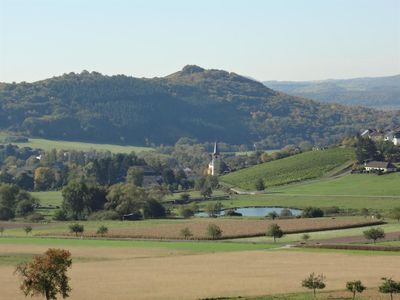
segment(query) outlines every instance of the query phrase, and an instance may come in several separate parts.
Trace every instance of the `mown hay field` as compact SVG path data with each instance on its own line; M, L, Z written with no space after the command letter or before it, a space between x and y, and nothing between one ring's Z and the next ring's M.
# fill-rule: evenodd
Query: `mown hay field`
M222 238L230 238L260 236L264 235L269 225L275 223L279 225L285 233L307 232L314 231L365 226L376 224L377 222L370 219L366 219L362 217L344 217L340 218L291 219L271 220L260 219L198 218L182 220L140 221L134 222L124 221L106 223L109 229L107 237L128 238L172 239L182 239L181 230L187 227L193 235L192 239L209 239L206 232L209 224L217 224L222 230ZM68 232L68 225L71 223L62 223L34 229L33 234L43 236L57 236L74 235ZM96 231L101 222L81 222L87 227L83 236L97 236Z
M297 182L321 177L327 173L344 164L349 163L355 158L354 149L350 148L333 148L321 151L310 151L285 158L265 163L237 171L220 177L220 181L248 190L255 190L255 184L260 178L264 180L266 187L277 186L290 183Z

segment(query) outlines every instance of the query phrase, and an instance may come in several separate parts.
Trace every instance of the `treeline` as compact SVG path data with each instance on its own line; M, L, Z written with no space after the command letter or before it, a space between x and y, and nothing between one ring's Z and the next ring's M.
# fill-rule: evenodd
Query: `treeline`
M187 66L181 71L163 78L141 79L124 76L104 76L99 73L85 71L79 74L71 73L32 83L4 84L0 85L0 129L14 131L31 136L58 139L141 145L172 145L182 136L196 138L201 142L210 142L217 139L233 145L252 145L256 143L257 148L272 149L280 148L288 144L298 144L306 140L314 144L331 144L346 135L354 134L363 128L399 124L399 114L394 112L384 112L358 107L349 107L333 104L323 104L279 93L267 88L260 83L233 73L215 70L206 70L193 66Z

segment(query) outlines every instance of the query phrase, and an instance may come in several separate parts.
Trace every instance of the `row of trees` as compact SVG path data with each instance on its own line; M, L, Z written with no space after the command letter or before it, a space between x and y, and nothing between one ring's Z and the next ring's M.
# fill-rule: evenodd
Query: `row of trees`
M313 291L314 299L316 296L316 290L323 290L326 286L325 282L326 278L323 274L319 274L311 273L308 277L301 281L302 286ZM393 299L393 294L397 294L400 293L400 283L390 278L382 277L382 283L379 287L379 292L386 294L390 294L390 298ZM357 293L362 293L366 288L360 280L350 281L346 282L346 290L352 293L352 299L355 299Z

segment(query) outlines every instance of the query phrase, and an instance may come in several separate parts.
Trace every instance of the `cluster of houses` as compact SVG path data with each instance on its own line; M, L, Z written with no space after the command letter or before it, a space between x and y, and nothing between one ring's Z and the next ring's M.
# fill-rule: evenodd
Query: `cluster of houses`
M400 127L394 129L390 128L379 130L381 129L367 129L361 133L361 137L368 138L374 141L387 141L392 142L395 146L400 146ZM365 167L365 171L370 172L378 172L383 173L394 172L398 169L391 162L379 161L366 161L364 165Z
M400 146L400 127L394 129L390 128L384 129L367 129L361 133L361 137L367 137L375 141L388 141L392 142L395 146Z

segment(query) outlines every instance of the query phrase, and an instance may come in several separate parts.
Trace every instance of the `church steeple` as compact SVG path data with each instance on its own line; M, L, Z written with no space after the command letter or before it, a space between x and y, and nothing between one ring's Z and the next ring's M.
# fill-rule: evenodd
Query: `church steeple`
M210 163L209 164L207 174L213 176L215 176L216 175L215 170L215 165L216 161L220 155L218 147L218 143L216 141L214 145L214 150L211 156L212 156L212 159Z
M219 156L220 152L219 154L218 144L219 143L215 142L214 147L213 156L215 157Z

